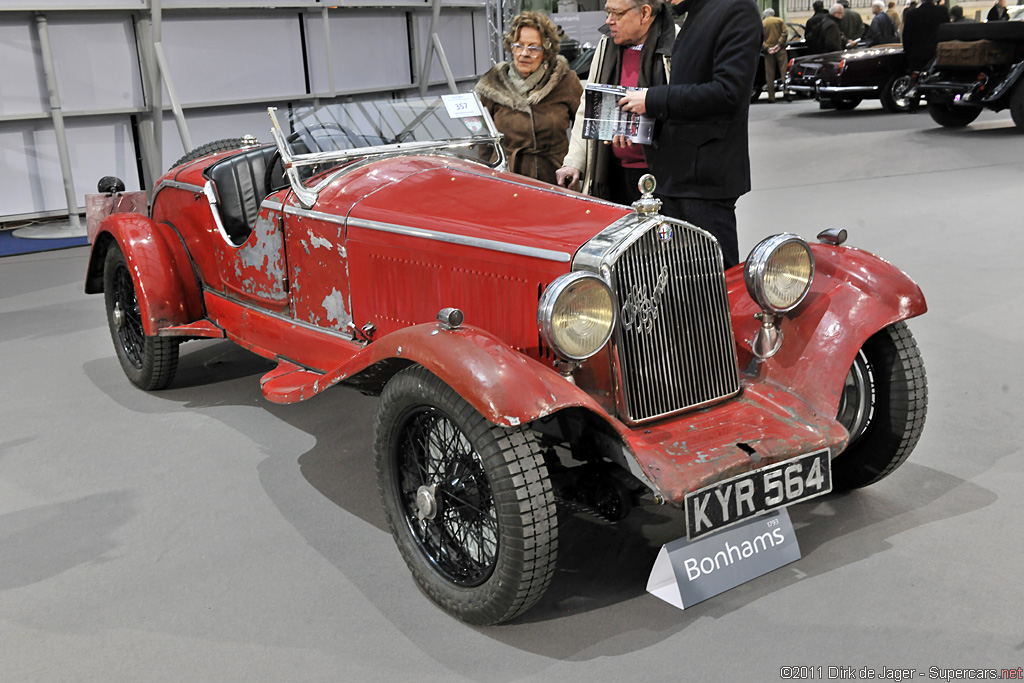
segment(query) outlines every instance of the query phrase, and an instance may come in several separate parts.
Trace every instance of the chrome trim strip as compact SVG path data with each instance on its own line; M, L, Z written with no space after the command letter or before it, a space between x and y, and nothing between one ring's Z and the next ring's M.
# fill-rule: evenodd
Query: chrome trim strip
M212 180L207 180L203 192L208 202L211 213L218 231L224 240L234 248L240 246L234 243L224 227L219 211L219 199L216 189Z
M563 263L570 263L572 256L565 252L557 251L453 234L362 219L350 218L347 225L374 230L478 248L505 253L520 255Z
M189 191L200 195L204 194L204 187L173 180L162 180L157 186L154 192L154 197L163 189L167 187Z
M248 302L211 288L203 282L202 289L204 295L211 295L226 301L258 312L262 315L277 319L288 324L304 328L308 330L331 335L346 341L356 341L354 334L347 334L336 329L323 327L269 310L255 306Z
M326 222L344 225L348 222L345 217L302 208L296 206L288 205L283 207L284 213L298 216L320 220Z
M818 86L818 92L822 94L870 94L878 92L881 86Z

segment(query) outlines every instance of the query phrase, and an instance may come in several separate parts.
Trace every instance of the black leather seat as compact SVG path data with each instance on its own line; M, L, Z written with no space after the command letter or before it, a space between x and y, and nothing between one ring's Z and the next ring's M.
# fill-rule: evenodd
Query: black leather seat
M206 169L204 175L212 181L217 191L221 221L225 230L235 245L242 245L248 237L255 223L261 202L272 190L268 185L266 169L277 148L273 144L246 150L218 162ZM272 179L270 184L279 186L283 181L281 172L275 169L276 180Z

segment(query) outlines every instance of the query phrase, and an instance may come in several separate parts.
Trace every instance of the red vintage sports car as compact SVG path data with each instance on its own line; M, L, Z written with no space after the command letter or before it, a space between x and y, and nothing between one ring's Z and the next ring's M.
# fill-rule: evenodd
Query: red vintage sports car
M643 180L645 196L633 207L612 204L508 173L497 130L473 94L350 104L270 113L275 145L260 145L250 138L216 143L189 154L157 182L150 213L111 212L96 227L85 290L103 294L115 351L129 380L147 391L165 387L173 380L180 342L224 337L278 364L259 381L268 401L292 404L339 385L381 395L374 426L378 488L394 538L419 586L436 603L467 623L506 622L537 602L553 577L558 533L556 498L619 520L642 495L684 509L686 533L696 539L761 513L839 489L864 486L887 476L909 456L924 426L927 398L925 370L905 320L926 312L924 296L907 274L871 254L843 245L844 231L825 231L814 245L793 234L771 235L752 251L745 264L725 272L717 240L697 226L661 217L652 176Z

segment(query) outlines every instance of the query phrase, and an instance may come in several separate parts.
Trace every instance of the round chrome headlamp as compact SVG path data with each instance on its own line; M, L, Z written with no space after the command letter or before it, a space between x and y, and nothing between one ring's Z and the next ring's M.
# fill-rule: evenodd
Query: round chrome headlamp
M559 277L548 286L541 297L538 307L538 328L546 344L558 355L566 360L583 360L597 353L607 342L612 332L615 320L615 309L611 292L605 282L594 274L579 272L573 272Z
M809 245L799 236L787 233L766 238L752 250L745 264L744 275L746 286L751 297L762 309L778 314L787 312L798 306L809 290L814 274L814 257Z

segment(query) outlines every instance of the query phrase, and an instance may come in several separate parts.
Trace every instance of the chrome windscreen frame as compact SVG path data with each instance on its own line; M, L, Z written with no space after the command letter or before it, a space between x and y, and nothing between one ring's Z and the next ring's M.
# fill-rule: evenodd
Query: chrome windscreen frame
M309 187L303 183L299 171L302 167L312 167L328 164L337 164L344 161L378 157L434 152L468 148L489 142L493 145L497 159L492 167L501 170L507 169L507 159L500 141L501 137L487 109L480 105L480 114L486 125L487 135L460 139L407 142L303 154L293 154L287 141L287 136L277 117L277 107L268 107L268 113L271 120L271 132L285 169L284 173L296 197L304 208L309 209L315 205L319 194L334 178L337 174L330 174L315 185Z

